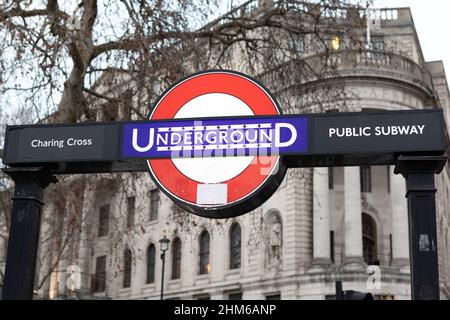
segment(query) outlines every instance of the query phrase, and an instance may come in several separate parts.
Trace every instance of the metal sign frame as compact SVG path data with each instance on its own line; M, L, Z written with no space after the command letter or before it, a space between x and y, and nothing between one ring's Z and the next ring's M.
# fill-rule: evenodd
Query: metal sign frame
M92 173L115 172L146 171L143 165L134 165L149 157L133 158L125 158L120 155L121 147L123 143L123 126L127 124L140 123L146 124L152 122L151 120L143 120L139 121L86 122L71 124L9 125L6 129L3 158L3 163L12 167L45 165L51 173L60 174ZM417 153L429 155L439 155L445 152L448 139L445 135L445 124L443 118L443 111L439 109L425 109L421 110L409 110L378 112L346 112L315 114L294 114L274 116L258 116L216 117L210 119L231 120L240 119L244 120L257 118L266 119L303 117L308 119L308 149L315 149L324 141L315 141L318 130L313 129L314 124L327 119L349 121L353 123L359 119L371 117L378 118L384 121L383 117L402 119L412 117L407 121L412 121L414 116L418 121L425 116L432 116L434 121L433 140L428 143L424 143L407 148L400 141L398 148L380 148L376 150L368 150L366 142L355 145L354 150L332 151L312 151L297 153L285 153L283 161L289 167L339 166L395 164L396 159L399 154L413 154ZM77 128L86 133L85 127L102 127L109 128L109 134L115 134L104 140L103 147L116 150L111 154L102 158L82 160L72 160L68 159L56 160L49 158L45 160L24 160L14 158L11 154L13 148L20 148L21 144L17 137L11 138L13 131L40 129L44 128L53 129L58 128L65 129ZM210 120L199 118L173 119L157 120L156 122L176 123L182 121L191 121ZM105 168L100 168L97 163L106 164ZM389 137L383 141L389 142ZM411 137L414 144L415 137Z

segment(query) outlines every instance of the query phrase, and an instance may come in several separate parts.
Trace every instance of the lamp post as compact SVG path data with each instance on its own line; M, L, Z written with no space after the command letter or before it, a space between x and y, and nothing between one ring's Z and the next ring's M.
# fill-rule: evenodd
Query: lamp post
M164 279L165 261L165 254L168 249L170 241L166 236L165 234L162 239L159 240L161 253L162 266L161 285L161 290L160 299L163 300Z

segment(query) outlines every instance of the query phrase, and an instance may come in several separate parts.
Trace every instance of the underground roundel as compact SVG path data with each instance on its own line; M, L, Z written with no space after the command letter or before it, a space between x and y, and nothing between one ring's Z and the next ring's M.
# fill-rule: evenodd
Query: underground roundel
M158 185L173 201L186 210L201 216L213 218L225 218L240 215L255 209L273 194L286 173L286 169L280 160L281 155L240 155L236 156L148 159L148 165L151 175ZM279 115L281 111L276 101L264 87L255 80L245 75L236 72L220 70L213 70L192 75L176 83L163 93L154 106L149 116L150 120L195 118L199 120L210 118L227 117ZM228 143L225 136L221 141L216 141L217 148Z

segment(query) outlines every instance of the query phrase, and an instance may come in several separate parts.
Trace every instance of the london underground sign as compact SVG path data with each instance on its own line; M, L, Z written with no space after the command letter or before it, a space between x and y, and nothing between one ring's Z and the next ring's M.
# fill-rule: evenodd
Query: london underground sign
M275 133L281 134L281 128L275 129L271 127L277 123L254 120L212 120L182 122L174 126L169 124L147 129L149 136L144 135L144 140L150 141L140 150L156 151L150 154L148 162L149 170L155 182L176 202L189 211L203 216L219 218L234 216L247 212L257 207L275 191L285 175L286 168L280 161L281 155L263 151L269 149L277 143ZM281 110L276 101L263 86L253 79L239 73L227 71L209 71L193 75L175 84L164 93L152 109L149 120L192 118L205 118L229 116L272 116L281 114ZM128 141L131 133L133 151L141 144L138 138L139 128L124 126L124 141ZM161 154L165 154L165 158L157 159ZM123 152L130 151L124 148Z
M431 109L388 112L371 112L282 115L278 104L265 88L254 79L232 71L210 71L193 75L175 84L166 91L154 105L148 120L143 121L20 126L7 126L3 162L11 167L26 166L43 166L55 173L73 173L139 171L148 170L156 183L172 200L190 212L212 218L222 218L240 215L257 207L270 197L277 188L289 167L368 165L394 164L398 154L440 155L445 151L447 142L441 110Z
M280 161L281 154L307 152L308 137L306 125L307 119L303 117L290 118L256 117L246 118L221 118L206 120L156 121L149 123L136 123L124 124L122 158L149 158L148 164L151 175L161 188L172 197L174 201L180 200L183 207L189 202L190 210L201 215L220 217L239 214L237 208L246 211L257 206L256 197L251 194L258 192L269 196L274 190L285 174L286 168ZM252 205L247 207L245 200L251 196ZM239 207L232 204L240 201ZM263 197L258 201L265 201Z

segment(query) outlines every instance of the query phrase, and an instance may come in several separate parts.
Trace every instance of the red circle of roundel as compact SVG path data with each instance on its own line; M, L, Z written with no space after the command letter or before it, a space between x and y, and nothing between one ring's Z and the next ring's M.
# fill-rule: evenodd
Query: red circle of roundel
M156 103L149 116L149 120L173 119L178 111L189 101L200 96L211 93L222 93L234 96L241 100L251 109L255 116L262 115L279 115L280 111L276 103L264 88L248 77L233 71L217 70L215 71L208 71L193 75L179 82L166 91ZM227 206L248 197L264 184L279 163L279 156L256 156L252 162L240 174L225 182L227 186ZM169 194L183 203L196 206L198 182L189 178L179 171L171 159L147 159L149 170L156 182Z

